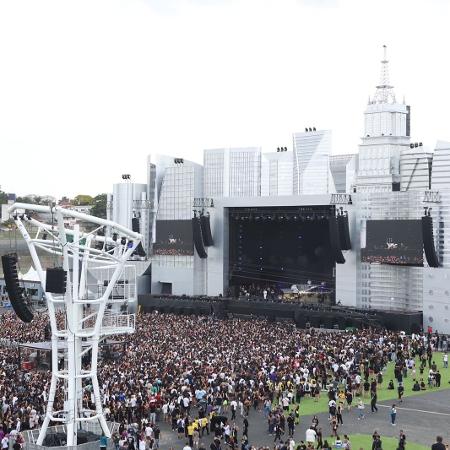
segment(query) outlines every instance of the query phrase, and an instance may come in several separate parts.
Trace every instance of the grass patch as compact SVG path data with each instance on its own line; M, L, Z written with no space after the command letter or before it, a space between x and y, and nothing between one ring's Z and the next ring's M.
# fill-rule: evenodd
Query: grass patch
M352 450L372 450L372 435L354 434L350 434L349 437ZM398 445L398 438L386 437L381 436L382 446L383 450L396 450ZM428 450L429 446L425 446L406 440L406 450ZM327 438L329 444L333 445L335 441L334 437Z
M441 384L440 388L426 388L428 390L416 392L412 391L413 379L409 373L407 378L403 378L404 392L403 399L412 396L424 394L424 393L450 389L450 369L443 368L442 352L434 352L433 357L441 374ZM383 383L379 385L377 390L378 402L389 400L397 400L397 383L394 377L394 363L390 361L383 375ZM321 397L317 403L311 398L305 397L301 400L300 407L300 412L301 416L309 416L328 411L328 397L326 392L321 392ZM422 377L427 385L428 366L424 369L424 374L420 376L419 365L419 359L416 357L416 376L419 380ZM395 390L390 390L386 389L391 378L394 382ZM353 408L355 408L359 397L353 399ZM364 401L366 404L370 403L370 399L365 397Z

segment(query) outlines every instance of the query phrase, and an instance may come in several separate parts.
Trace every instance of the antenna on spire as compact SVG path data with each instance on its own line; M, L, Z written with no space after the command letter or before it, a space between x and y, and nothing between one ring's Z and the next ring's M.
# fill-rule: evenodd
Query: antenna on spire
M381 71L380 82L378 86L376 86L376 92L374 98L374 103L388 103L390 102L395 103L395 95L393 91L393 86L390 85L389 80L389 71L387 55L387 46L383 44L383 59L381 62Z

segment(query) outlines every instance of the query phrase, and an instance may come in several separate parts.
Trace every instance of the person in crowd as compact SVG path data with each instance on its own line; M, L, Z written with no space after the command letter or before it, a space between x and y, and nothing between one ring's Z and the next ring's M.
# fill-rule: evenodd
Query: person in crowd
M362 399L359 399L357 407L358 411L358 420L360 420L364 419L364 411L365 407L364 403Z
M406 448L406 436L403 430L400 430L399 437L398 445L397 450L405 450Z
M396 406L394 403L391 408L390 415L391 421L391 425L394 426L396 425L396 421L397 411Z
M431 450L446 450L447 446L443 444L443 437L441 436L437 436L436 439L436 443L435 443L431 446Z
M376 390L372 390L374 391L371 391L371 413L378 412L377 401L377 394Z
M403 383L399 383L397 388L398 398L398 399L401 404L403 400L402 399L404 392L404 388Z

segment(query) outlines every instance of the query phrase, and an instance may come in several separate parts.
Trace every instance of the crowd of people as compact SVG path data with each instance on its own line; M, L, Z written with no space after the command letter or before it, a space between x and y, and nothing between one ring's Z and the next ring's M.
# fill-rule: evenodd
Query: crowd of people
M120 424L119 432L112 438L117 449L142 450L158 448L161 435L160 424L166 422L187 448L204 450L206 435L214 436L210 449L252 449L252 428L249 416L250 409L258 411L266 418L268 436L279 449L295 449L328 448L317 418L313 419L314 443L306 441L294 444L293 435L301 413L303 397L318 399L321 395L328 395L331 434L338 438L344 408L350 408L361 399L370 397L372 406L376 407L376 394L383 377L383 370L389 361L395 361L397 383L400 387L406 371L419 377L422 368L436 374L431 354L439 346L440 336L421 334L408 337L401 333L369 329L343 333L296 329L295 324L270 322L265 320L219 319L203 316L181 316L155 313L140 315L136 332L126 343L126 350L116 358L105 358L99 365L98 373L106 418ZM0 374L0 433L6 434L39 427L43 420L50 380L50 372L17 370L17 349L6 346L0 348L1 369ZM6 338L16 342L44 341L47 316L38 313L30 324L21 323L11 312L0 315L0 339ZM91 385L84 385L84 406L92 408L94 400ZM55 409L63 409L63 397L61 393L56 399ZM417 355L421 362L417 374L411 363Z

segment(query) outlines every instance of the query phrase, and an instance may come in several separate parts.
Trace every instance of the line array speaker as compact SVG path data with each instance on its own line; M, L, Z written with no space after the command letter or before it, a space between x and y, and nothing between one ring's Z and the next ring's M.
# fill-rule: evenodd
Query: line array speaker
M133 218L132 219L132 231L138 233L140 233L140 227L139 218L135 217Z
M201 227L203 240L205 246L212 246L214 245L210 224L210 216L208 215L201 215L200 219L201 223Z
M333 257L337 264L345 264L345 259L341 251L339 235L337 219L334 214L329 216L328 222L329 224L329 232L330 244Z
M348 215L346 214L344 215L342 214L337 216L337 221L339 234L339 238L340 246L341 250L350 250L351 248L351 243L349 229Z
M430 267L439 267L439 260L436 251L434 243L433 224L433 220L431 216L422 216L422 233L424 249L427 262Z
M2 256L2 262L5 284L11 304L17 316L24 322L30 323L33 319L33 313L26 304L19 284L17 268L17 254L7 254Z
M203 259L208 257L204 246L201 227L200 218L196 216L196 217L192 218L192 222L193 234L194 245L199 257Z

